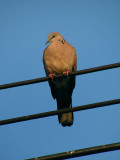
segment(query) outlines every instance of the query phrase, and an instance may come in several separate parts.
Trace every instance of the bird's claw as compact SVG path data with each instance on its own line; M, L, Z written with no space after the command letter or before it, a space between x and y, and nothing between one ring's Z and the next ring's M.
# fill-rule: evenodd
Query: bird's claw
M63 73L65 76L66 74L68 78L68 75L69 77L70 71L66 70L68 71L64 71Z
M49 73L49 78L53 80L53 79L55 76L55 74L51 73L50 75Z

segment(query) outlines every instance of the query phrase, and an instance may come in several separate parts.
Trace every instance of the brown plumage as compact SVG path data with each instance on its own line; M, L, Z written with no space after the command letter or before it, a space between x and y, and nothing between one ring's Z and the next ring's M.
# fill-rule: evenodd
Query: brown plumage
M70 72L76 71L77 65L77 58L76 51L74 47L68 43L66 41L61 35L61 34L57 32L53 32L48 35L48 40L45 44L50 43L50 45L44 50L43 59L44 66L45 70L47 76L51 77L51 79L49 82L50 87L53 98L57 100L57 106L58 110L66 108L71 108L72 106L72 93L75 86L75 77L69 77L68 74ZM69 112L71 113L66 113L58 115L58 119L62 126L71 126L73 123L73 113ZM59 74L66 74L67 76L63 78L58 79L54 79L53 76Z

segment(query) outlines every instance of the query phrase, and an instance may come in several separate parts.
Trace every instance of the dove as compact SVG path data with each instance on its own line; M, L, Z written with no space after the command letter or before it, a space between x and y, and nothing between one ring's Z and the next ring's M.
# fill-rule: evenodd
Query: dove
M52 96L57 102L57 109L59 110L63 109L72 108L72 94L75 87L75 81L76 77L74 76L69 76L70 73L76 71L77 67L77 56L75 48L66 41L60 33L56 32L53 32L48 35L48 39L46 43L46 44L50 43L49 44L43 53L43 61L44 67L46 74L46 76L48 76L50 80L48 81L51 91ZM73 123L73 112L69 112L69 113L58 114L58 120L60 124L64 127L67 126L71 126ZM61 74L65 75L61 78L55 79L55 76L60 74Z

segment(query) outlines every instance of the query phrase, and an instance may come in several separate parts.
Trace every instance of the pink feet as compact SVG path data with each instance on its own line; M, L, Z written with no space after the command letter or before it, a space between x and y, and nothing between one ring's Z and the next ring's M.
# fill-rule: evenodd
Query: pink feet
M68 71L64 71L63 73L65 76L66 74L68 78L68 75L69 77L70 71L66 70Z
M66 71L64 71L63 74L64 75L68 77L70 73L70 71L68 70ZM53 80L53 79L55 76L54 72L53 74L52 72L50 75L49 73L49 78Z
M49 78L53 80L53 79L55 76L55 74L51 73L50 75L49 73Z

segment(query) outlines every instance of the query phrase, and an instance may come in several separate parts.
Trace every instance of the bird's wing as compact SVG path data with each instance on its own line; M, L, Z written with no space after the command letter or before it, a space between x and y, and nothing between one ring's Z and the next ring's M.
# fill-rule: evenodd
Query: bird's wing
M77 70L77 57L76 50L73 46L74 54L74 63L73 72Z

